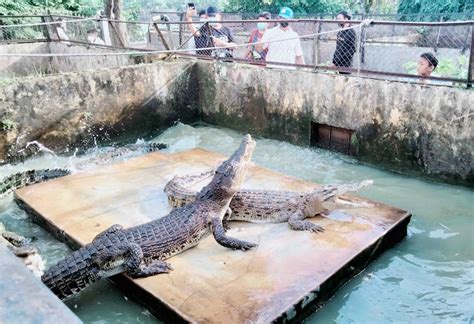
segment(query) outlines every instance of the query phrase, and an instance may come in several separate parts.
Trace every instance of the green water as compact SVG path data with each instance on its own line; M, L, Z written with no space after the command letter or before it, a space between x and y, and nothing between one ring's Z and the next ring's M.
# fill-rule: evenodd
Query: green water
M306 322L369 323L408 322L425 323L446 322L453 323L474 321L474 227L473 216L474 192L463 188L433 183L413 178L400 176L363 165L350 158L324 150L303 148L272 140L258 139L253 159L256 164L303 179L324 184L372 179L376 182L372 187L361 192L363 196L408 210L413 214L406 239L394 248L384 253L363 272L344 286L324 308L309 318ZM120 322L127 323L151 322L156 321L144 308L134 303L111 284L104 281L69 301L67 305L84 321L90 323ZM205 126L195 127L180 124L170 128L153 140L170 144L169 153L199 147L226 154L233 152L241 139L241 135L232 131ZM69 253L68 249L28 220L26 215L13 204L10 196L0 201L0 219L10 229L30 236L37 235L40 251L50 264ZM70 161L66 158L44 157L28 161L22 166L7 166L0 168L0 177L21 169L67 165Z

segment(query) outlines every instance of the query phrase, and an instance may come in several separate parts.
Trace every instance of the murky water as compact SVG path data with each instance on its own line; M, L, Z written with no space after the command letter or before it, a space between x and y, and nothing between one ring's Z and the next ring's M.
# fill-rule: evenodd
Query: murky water
M258 165L307 180L325 184L330 183L341 183L372 178L376 183L359 194L411 211L413 215L407 238L400 244L383 254L363 272L344 287L319 311L306 322L369 323L402 322L474 322L474 192L463 188L433 183L397 175L362 165L350 158L323 150L303 148L276 141L262 139L257 141L254 160ZM116 322L138 323L157 321L145 309L128 299L111 284L104 281L66 303L82 320L89 323ZM193 127L180 124L169 129L153 140L170 144L168 151L173 152L199 147L227 154L234 151L241 139L241 135L232 131L205 126ZM53 239L45 232L30 222L27 216L13 204L10 196L0 201L0 220L10 229L25 235L38 237L37 243L42 254L47 260L49 265L70 252L67 248ZM69 159L47 156L29 161L22 166L5 166L0 168L0 177L22 169L69 165Z

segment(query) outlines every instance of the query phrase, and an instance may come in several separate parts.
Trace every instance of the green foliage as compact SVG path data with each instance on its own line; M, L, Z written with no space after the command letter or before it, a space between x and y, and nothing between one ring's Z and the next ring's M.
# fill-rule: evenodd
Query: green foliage
M460 55L455 59L444 57L439 58L437 69L433 72L433 76L456 78L466 80L467 78L469 61L468 63L468 57L464 55ZM417 62L412 61L404 64L403 66L407 74L416 74Z
M4 119L0 121L0 129L4 131L15 130L17 126L17 124L13 121L9 119Z
M259 0L254 1L252 0L229 0L228 4L225 9L228 11L239 12L247 12L256 13L262 11L269 11L274 13L278 12L279 8L286 6L292 8L296 14L312 14L332 12L337 12L348 8L354 1L319 0Z
M67 13L85 15L95 15L97 9L103 9L103 0L0 0L0 15L23 15L32 14L40 12L44 12L45 9L49 9L53 11L61 11Z
M473 15L474 9L474 2L471 0L415 0L417 1L409 0L401 0L399 5L398 12L400 14L408 14L401 20L418 20L421 18L414 14L422 14L422 19L435 21L444 20L448 20L452 17L448 14L459 13L460 19L464 16L468 17ZM441 14L446 14L448 15L439 15ZM464 13L465 15L460 15ZM414 15L416 16L409 16Z

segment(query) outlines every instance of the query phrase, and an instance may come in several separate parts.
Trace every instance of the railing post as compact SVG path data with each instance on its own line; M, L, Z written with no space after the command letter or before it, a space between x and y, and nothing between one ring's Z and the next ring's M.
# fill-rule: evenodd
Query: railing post
M56 24L52 24L52 26L54 30L59 42L61 41L61 39L57 28L57 24L55 23ZM48 8L47 12L50 18L51 22L54 22L54 19L49 9Z
M45 37L47 41L47 42L51 42L51 38L48 27L49 26L45 25L43 27L43 34ZM43 23L46 23L45 15L44 17L42 14L41 18L41 22Z
M315 67L318 66L320 59L320 40L319 35L316 35L313 42L314 60L314 65ZM321 30L321 24L318 20L315 25L315 32L319 34Z
M471 25L471 37L470 56L468 72L468 77L467 81L468 81L467 87L470 88L472 88L473 84L474 70L474 26Z
M100 25L102 33L102 39L103 39L105 44L111 46L112 44L111 38L110 35L109 25L107 20L107 17L103 15L101 15L100 18Z

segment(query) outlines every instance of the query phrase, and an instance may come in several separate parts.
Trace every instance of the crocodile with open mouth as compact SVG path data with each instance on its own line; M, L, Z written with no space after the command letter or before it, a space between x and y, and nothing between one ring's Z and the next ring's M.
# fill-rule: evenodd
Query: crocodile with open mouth
M326 185L309 192L282 191L268 190L257 190L243 189L236 193L230 204L229 209L223 219L223 224L224 228L228 229L228 221L232 220L259 223L277 223L288 222L289 227L293 230L305 230L315 232L323 232L324 228L305 219L317 216L328 211L324 206L324 203L331 199L348 192L352 192L357 191L372 184L373 180L365 180L360 182L347 184L335 185ZM166 184L164 191L167 193L170 206L175 207L182 207L194 201L196 197L196 193L188 188L209 178L215 171L209 171L202 173L193 175L181 176L176 176Z
M222 246L245 251L256 246L256 244L229 237L225 233L222 223L222 219L234 194L239 190L245 176L255 144L250 135L246 135L237 151L217 168L210 183L199 191L194 202L183 207L175 209L165 216L156 220L137 226L126 229L119 225L114 225L95 237L92 242L84 246L49 269L42 277L43 283L47 286L60 298L65 298L80 291L94 282L113 275L124 272L134 278L150 276L171 271L171 266L164 260L198 244L201 239L212 233L216 241Z

